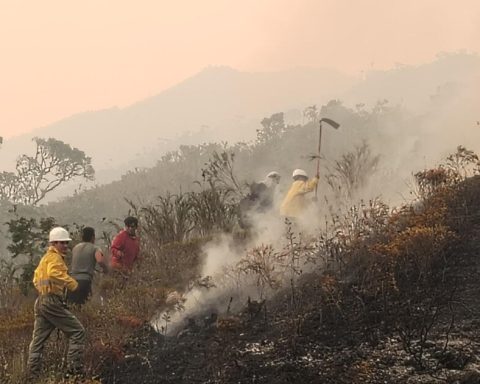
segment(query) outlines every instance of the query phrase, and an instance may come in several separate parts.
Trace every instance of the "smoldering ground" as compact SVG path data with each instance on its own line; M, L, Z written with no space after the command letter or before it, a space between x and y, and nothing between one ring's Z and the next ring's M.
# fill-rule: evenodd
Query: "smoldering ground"
M197 319L211 319L212 314L216 316L229 316L244 310L247 303L258 302L268 299L278 290L291 284L300 274L306 273L319 265L312 261L318 249L315 238L321 229L318 211L319 205L312 201L310 210L303 219L293 222L280 216L277 208L282 196L276 195L274 209L261 213L251 211L249 215L251 225L246 236L239 228L232 234L222 234L205 245L202 252L206 255L200 278L191 284L183 293L173 291L167 299L168 308L160 313L151 322L157 330L168 335L175 335Z

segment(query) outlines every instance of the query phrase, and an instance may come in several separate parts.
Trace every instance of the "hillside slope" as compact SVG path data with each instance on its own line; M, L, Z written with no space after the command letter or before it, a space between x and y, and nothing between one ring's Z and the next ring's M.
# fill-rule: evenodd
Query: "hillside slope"
M235 315L219 313L214 316L208 311L201 311L197 317L191 318L177 337L166 337L146 327L126 343L125 358L105 369L104 382L121 384L136 381L144 383L330 383L443 383L472 384L480 382L480 337L478 331L480 307L480 283L477 275L480 270L480 205L476 198L480 192L480 177L476 176L456 188L453 195L441 193L426 201L424 213L405 212L387 227L394 225L396 233L392 238L396 241L407 233L411 236L410 255L399 253L395 262L396 287L379 295L371 291L369 295L364 294L361 283L347 273L335 284L335 279L340 277L327 270L320 270L300 277L294 308L288 290L278 294L263 307L247 305L244 311ZM445 225L456 234L447 245L431 254L432 260L427 259L430 250L425 247L428 242L420 231L430 226ZM442 206L448 210L444 217L439 211ZM418 263L415 269L410 269L409 262ZM384 240L376 244L394 244ZM378 276L386 276L387 268ZM432 240L442 242L435 235Z

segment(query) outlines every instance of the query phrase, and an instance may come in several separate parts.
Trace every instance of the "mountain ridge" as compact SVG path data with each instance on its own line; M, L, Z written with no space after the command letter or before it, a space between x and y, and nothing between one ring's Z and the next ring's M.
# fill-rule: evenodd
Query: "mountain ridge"
M413 109L417 106L423 108L431 102L431 98L440 92L451 98L449 84L463 84L474 72L480 61L477 55L465 54L443 55L430 63L419 66L406 66L387 71L371 71L361 80L344 75L334 70L309 68L298 68L274 72L244 72L225 66L211 66L159 93L123 108L115 107L81 112L26 134L5 140L0 153L3 170L13 170L15 158L24 153L33 153L32 136L54 137L82 150L92 158L97 174L97 182L104 183L117 179L128 170L137 167L152 166L164 152L176 149L181 144L197 144L210 141L226 141L233 142L253 139L262 119L280 111L286 112L286 122L297 123L302 119L302 111L306 106L314 104L319 106L332 99L339 99L351 105L361 104L374 105L379 99L387 99Z

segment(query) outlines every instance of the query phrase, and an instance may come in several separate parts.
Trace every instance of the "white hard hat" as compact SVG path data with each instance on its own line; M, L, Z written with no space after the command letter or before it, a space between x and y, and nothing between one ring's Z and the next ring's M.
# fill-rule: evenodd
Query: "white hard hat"
M301 176L308 177L307 173L302 169L295 169L293 172L292 177L295 178L297 176Z
M72 240L69 235L69 232L65 229L61 227L55 227L50 231L49 236L49 242L64 241L70 241Z
M274 171L271 172L267 174L267 178L280 178L280 174L278 172Z

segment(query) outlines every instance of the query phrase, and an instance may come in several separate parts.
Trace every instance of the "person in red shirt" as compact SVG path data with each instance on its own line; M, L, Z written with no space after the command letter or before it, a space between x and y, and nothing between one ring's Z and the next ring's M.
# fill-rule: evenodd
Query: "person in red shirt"
M139 259L140 243L139 238L136 234L138 223L138 219L129 215L124 221L125 227L114 238L111 245L111 254L110 265L113 270L126 271L131 271L135 262Z

